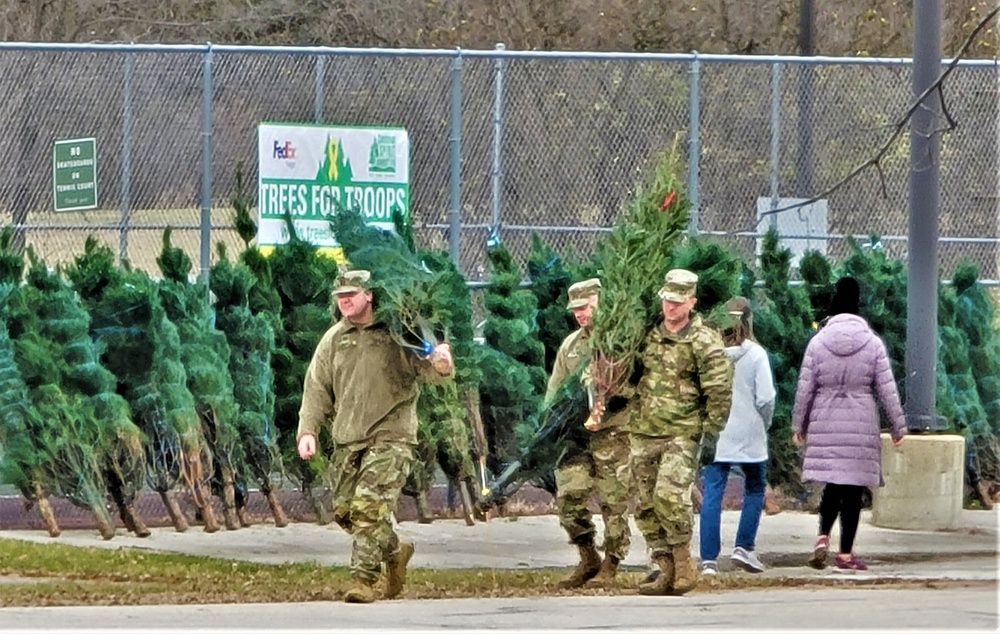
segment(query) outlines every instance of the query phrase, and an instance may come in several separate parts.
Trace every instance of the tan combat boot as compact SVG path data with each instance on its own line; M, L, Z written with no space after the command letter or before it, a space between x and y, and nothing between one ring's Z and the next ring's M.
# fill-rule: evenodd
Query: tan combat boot
M675 573L674 585L671 594L676 596L685 594L691 590L697 585L698 575L690 556L690 548L688 544L674 546L672 550Z
M653 558L654 562L659 566L659 573L654 580L639 584L639 594L650 596L663 596L671 593L673 589L675 581L675 567L672 553L668 552L663 552L656 554Z
M344 601L348 603L371 603L375 601L375 592L372 582L362 579L354 578L351 587L345 594Z
M563 589L567 589L580 588L588 581L597 575L601 568L602 562L598 552L592 543L587 545L582 544L578 545L581 561L571 575L558 583L558 588Z
M604 557L597 575L585 583L587 588L605 588L613 586L620 562L620 558L609 554Z
M408 563L412 557L415 549L413 543L400 539L399 546L395 553L389 556L386 561L386 586L384 598L388 599L392 599L398 596L401 592L405 584L407 567Z

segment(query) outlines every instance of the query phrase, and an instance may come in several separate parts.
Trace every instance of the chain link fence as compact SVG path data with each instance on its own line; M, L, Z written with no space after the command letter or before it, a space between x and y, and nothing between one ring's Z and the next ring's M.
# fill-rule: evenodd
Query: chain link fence
M758 201L819 196L876 153L895 131L912 100L911 65L905 60L478 51L437 51L144 45L63 45L0 43L0 68L8 86L0 120L0 198L17 237L52 265L71 261L92 234L137 266L155 272L164 227L172 226L174 243L187 251L201 268L215 260L215 243L242 247L231 227L236 166L243 165L250 184L256 181L256 126L262 121L403 126L411 136L412 214L420 242L451 250L472 282L486 279L485 239L497 233L523 262L535 231L561 253L585 256L628 204L636 184L658 154L679 139L687 156L695 228L734 245L749 258L770 220L757 220ZM975 260L988 280L998 276L998 69L994 61L962 62L944 85L946 110L959 126L944 136L941 155L940 268L946 277L963 257ZM908 126L878 162L828 195L826 221L810 230L808 246L825 246L833 259L845 252L844 236L878 233L895 256L906 257L909 168ZM84 212L53 212L52 141L80 137L97 138L98 209ZM794 209L779 215L782 219L804 214Z

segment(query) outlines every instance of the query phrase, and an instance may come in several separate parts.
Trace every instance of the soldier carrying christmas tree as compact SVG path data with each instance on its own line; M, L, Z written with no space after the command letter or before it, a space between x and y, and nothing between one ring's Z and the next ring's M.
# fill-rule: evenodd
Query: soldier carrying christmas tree
M630 486L628 437L622 426L627 419L626 398L613 399L608 410L610 415L599 425L588 424L587 429L592 432L585 447L561 462L556 469L556 508L561 524L580 553L581 561L571 575L559 584L560 588L600 587L610 584L615 578L620 561L627 555L630 543L630 531L627 518ZM600 280L595 278L575 283L568 290L568 306L581 328L567 336L559 348L547 389L546 401L551 401L564 381L587 363L590 357L589 341L591 318L599 303ZM602 562L595 545L596 530L588 504L594 492L598 498L605 527L604 546L605 556Z
M640 593L647 595L683 594L694 588L697 577L690 555L693 520L691 497L698 460L698 449L702 434L716 434L725 426L731 403L732 364L725 353L722 337L692 312L696 301L697 275L681 268L667 272L658 294L661 304L662 320L649 331L642 347L640 377L637 383L637 405L629 424L631 448L630 463L637 491L636 521L661 572L654 581L640 585Z
M333 453L329 462L333 489L333 513L336 523L354 537L350 568L353 584L344 597L346 602L369 603L375 599L374 585L380 575L383 562L386 567L385 599L395 598L403 589L407 565L414 551L413 543L399 538L392 526L392 516L413 460L417 426L418 377L437 382L453 377L454 366L448 343L436 344L428 356L417 356L402 346L385 325L375 320L370 271L356 270L340 273L333 291L342 318L324 334L315 351L305 377L296 443L301 457L306 460L315 455L320 427L332 421Z

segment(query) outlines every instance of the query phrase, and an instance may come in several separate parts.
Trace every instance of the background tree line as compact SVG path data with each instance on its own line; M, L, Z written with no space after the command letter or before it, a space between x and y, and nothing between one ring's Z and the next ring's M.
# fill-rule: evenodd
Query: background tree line
M689 51L720 53L796 53L799 27L799 0L638 0L218 0L165 0L153 3L142 0L1 0L0 5L0 35L4 40L190 42L399 47L440 47L491 48L499 41L514 49ZM816 5L816 52L827 55L907 56L912 49L912 3L899 0L829 0ZM943 3L942 37L945 54L955 51L991 4L983 0L949 0ZM970 52L973 57L993 57L1000 46L996 27L985 30Z

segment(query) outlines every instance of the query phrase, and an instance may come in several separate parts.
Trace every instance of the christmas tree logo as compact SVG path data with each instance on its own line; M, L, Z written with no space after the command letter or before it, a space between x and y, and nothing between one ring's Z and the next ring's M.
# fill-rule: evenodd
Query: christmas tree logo
M370 172L389 174L396 174L396 141L395 136L386 134L376 135L373 141L370 150L369 163L368 168Z
M328 136L323 161L316 178L317 183L326 184L350 184L353 180L353 174L349 159L345 155L340 139Z

